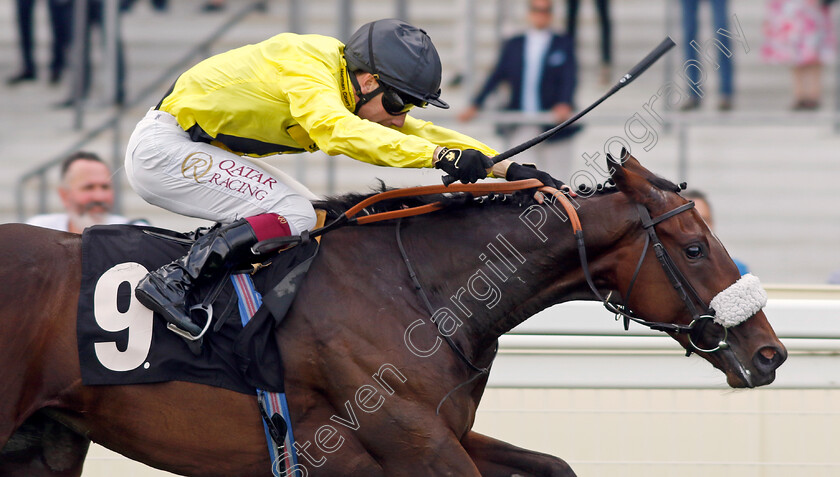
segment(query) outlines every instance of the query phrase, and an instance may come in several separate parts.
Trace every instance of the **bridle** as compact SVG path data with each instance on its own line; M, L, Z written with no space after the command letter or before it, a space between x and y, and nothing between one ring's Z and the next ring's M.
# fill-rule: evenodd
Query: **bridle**
M655 226L664 221L694 207L695 203L691 201L652 219L646 207L640 204L635 204L643 227L646 232L645 244L626 293L622 295L624 304L611 302L612 291L605 298L595 286L588 264L582 227L580 227L579 221L572 221L583 272L588 285L598 300L602 302L605 308L616 315L616 320L623 318L625 330L629 328L630 320L654 330L678 334L686 334L694 351L708 353L728 349L728 329L723 326L724 336L713 348L702 348L695 341L703 331L708 323L714 320L715 311L703 300L673 260L656 233ZM626 305L651 244L658 261L673 287L693 318L690 324L686 325L645 320L634 313ZM553 194L570 214L575 213L573 208L562 194ZM686 356L690 355L693 350L688 350Z

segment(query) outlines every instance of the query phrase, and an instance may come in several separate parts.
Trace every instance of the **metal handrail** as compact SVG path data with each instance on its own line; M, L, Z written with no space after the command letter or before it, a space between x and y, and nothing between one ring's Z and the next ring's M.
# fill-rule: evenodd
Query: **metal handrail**
M46 174L61 163L66 157L82 148L107 131L112 130L114 135L115 162L120 156L119 152L120 144L119 132L123 118L129 109L148 101L151 96L170 83L197 57L208 57L211 46L232 28L253 12L266 10L267 0L254 0L234 14L205 39L167 69L131 100L119 106L117 110L98 125L85 132L73 145L43 164L22 175L18 180L15 191L17 217L20 222L26 219L25 206L25 185L32 180L38 179L38 213L46 212L47 181ZM115 211L120 212L121 206L120 181L114 181L115 193Z

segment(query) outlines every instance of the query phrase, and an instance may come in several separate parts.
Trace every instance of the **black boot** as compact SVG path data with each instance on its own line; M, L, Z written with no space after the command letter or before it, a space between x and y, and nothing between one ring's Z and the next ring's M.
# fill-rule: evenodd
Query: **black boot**
M205 234L197 239L190 249L187 255L152 272L142 279L135 289L135 295L142 304L161 315L170 323L194 336L198 336L203 329L190 319L190 315L186 308L186 300L189 292L196 284L205 283L212 280L250 255L250 249L257 241L254 231L246 220L242 219Z

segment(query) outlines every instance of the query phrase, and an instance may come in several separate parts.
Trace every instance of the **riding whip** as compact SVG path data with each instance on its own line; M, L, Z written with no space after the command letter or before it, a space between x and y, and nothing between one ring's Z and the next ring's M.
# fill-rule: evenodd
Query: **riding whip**
M609 91L591 105L576 114L562 123L525 142L499 154L493 158L494 164L520 153L544 141L561 130L572 124L618 91L632 82L675 45L674 41L668 36L643 59L626 73ZM442 179L445 185L453 184L457 179L450 175L446 175Z

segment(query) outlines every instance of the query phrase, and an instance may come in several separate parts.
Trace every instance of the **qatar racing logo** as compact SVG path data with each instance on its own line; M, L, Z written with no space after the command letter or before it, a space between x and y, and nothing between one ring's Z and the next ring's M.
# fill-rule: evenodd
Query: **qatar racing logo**
M196 183L202 183L201 178L209 172L213 165L213 160L211 155L204 152L194 152L186 157L182 163L181 168L181 172L184 178L190 178L194 179Z

